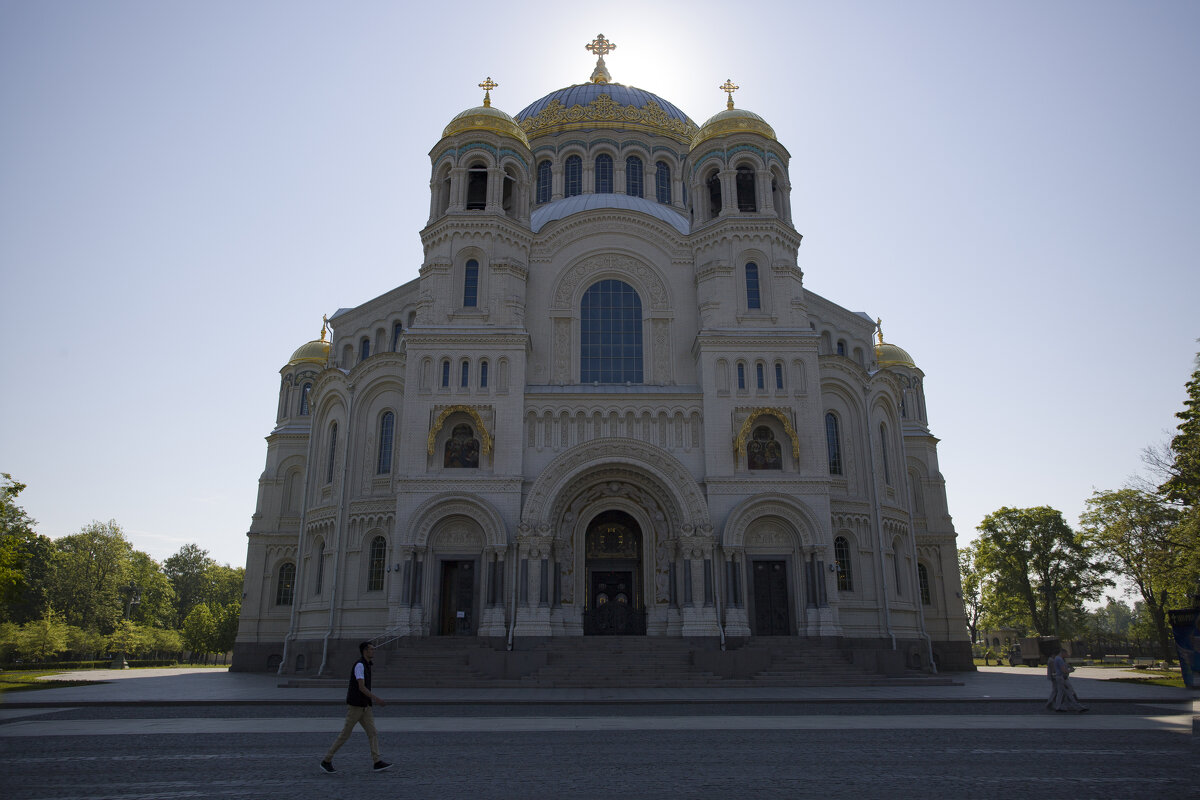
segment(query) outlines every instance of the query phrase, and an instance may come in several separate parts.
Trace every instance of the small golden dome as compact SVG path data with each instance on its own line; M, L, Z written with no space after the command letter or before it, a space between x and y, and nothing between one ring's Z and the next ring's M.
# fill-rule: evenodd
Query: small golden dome
M442 135L443 138L465 131L490 131L516 139L528 148L528 140L524 131L509 115L485 103L485 105L466 110L455 116L445 128Z
M694 138L690 147L694 149L706 140L726 135L741 133L756 133L772 140L777 139L772 127L758 115L744 109L728 108L707 120Z
M902 366L915 369L915 364L912 358L904 349L889 343L876 343L875 348L875 359L880 368L896 366Z
M313 340L303 345L294 352L287 366L294 366L301 363L310 363L317 364L323 367L327 364L330 350L330 342L322 340Z

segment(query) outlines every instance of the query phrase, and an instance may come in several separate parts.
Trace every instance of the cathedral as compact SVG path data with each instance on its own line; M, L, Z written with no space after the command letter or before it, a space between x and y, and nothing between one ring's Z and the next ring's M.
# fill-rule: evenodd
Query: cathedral
M683 638L705 648L737 648L756 636L816 639L889 669L971 669L952 522L927 415L922 372L904 349L885 341L880 323L806 290L791 209L790 155L765 118L735 105L731 80L720 86L727 106L699 126L668 99L613 80L604 59L617 45L600 35L586 47L598 59L590 80L548 93L512 116L491 105L492 78L482 83L483 103L451 118L431 152L429 220L420 232L425 258L416 279L328 318L319 338L300 346L282 369L277 410L248 539L245 593L233 669L338 675L363 640L474 636L499 651L536 647L550 638L612 635Z

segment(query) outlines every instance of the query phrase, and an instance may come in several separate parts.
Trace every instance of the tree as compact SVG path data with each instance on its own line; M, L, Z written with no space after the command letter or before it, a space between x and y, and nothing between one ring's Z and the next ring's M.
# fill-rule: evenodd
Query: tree
M217 622L210 608L206 604L195 605L184 621L182 632L183 645L194 654L199 652L205 660L208 653L215 651L214 642L217 632Z
M232 650L236 639L240 620L241 602L237 601L219 607L214 614L217 620L216 630L213 642L213 651L219 653L227 653Z
M1113 566L1116 573L1129 580L1140 595L1151 620L1164 658L1171 658L1175 648L1166 613L1172 601L1179 602L1188 595L1192 582L1182 561L1185 555L1177 536L1181 513L1158 497L1132 488L1115 491L1096 491L1087 502L1087 509L1081 517L1081 526L1092 542Z
M39 661L43 661L67 649L70 631L69 627L58 613L50 613L41 619L22 625L17 636L17 650L22 655Z
M1026 622L1040 635L1059 635L1069 632L1062 624L1070 618L1072 610L1082 609L1083 601L1095 599L1103 587L1111 584L1102 574L1106 565L1094 558L1085 540L1068 526L1060 512L1049 506L1022 509L1004 507L984 518L978 528L981 533L977 548L976 563L983 572L988 574L994 613L1011 624Z
M963 597L968 629L972 643L978 641L979 624L984 612L983 597L983 585L984 577L979 571L976 563L977 553L977 544L973 542L958 549L958 557Z
M133 551L130 558L129 579L131 584L137 587L139 601L130 607L127 594L122 596L130 610L130 619L142 625L158 627L173 625L175 618L175 591L169 579L157 562L147 554L140 551Z
M1196 367L1185 386L1187 393L1183 410L1175 415L1182 421L1177 427L1178 433L1172 438L1169 449L1172 460L1167 469L1169 476L1159 489L1166 499L1178 504L1182 509L1182 517L1179 524L1178 538L1181 550L1181 563L1191 581L1190 593L1200 594L1200 353L1196 359Z
M105 523L93 522L78 533L55 540L56 552L53 565L53 579L50 589L53 605L63 610L69 622L83 628L97 627L103 632L111 631L124 616L126 601L121 589L128 581L132 547L115 520Z
M25 569L32 554L31 549L37 535L33 529L36 524L16 502L17 496L26 488L25 484L13 481L9 473L0 473L0 608L6 619L10 604L17 602L28 589L26 580Z
M163 568L172 585L175 595L175 625L182 625L195 606L211 601L213 577L210 570L219 565L208 556L208 552L193 543L184 546L175 554L166 559Z

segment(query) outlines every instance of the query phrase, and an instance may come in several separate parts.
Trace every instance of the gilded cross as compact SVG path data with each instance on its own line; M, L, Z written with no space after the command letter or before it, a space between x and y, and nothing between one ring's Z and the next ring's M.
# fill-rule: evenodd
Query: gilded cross
M603 56L616 49L616 45L605 38L602 32L590 43L584 47L602 59Z
M497 88L499 84L495 82L488 76L485 81L478 84L479 87L485 89L484 107L490 107L490 91L495 88Z
M732 93L740 88L739 86L732 83L731 79L727 79L727 81L722 85L717 88L728 93L727 109L733 109L734 105Z
M881 318L877 317L877 335L879 344L881 345L885 344L882 332L882 323Z

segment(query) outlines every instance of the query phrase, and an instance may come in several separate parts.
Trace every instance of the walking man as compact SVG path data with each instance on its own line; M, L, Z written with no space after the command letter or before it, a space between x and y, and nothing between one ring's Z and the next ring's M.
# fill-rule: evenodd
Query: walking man
M373 701L385 706L386 702L371 691L371 667L375 647L369 642L362 642L359 646L360 658L354 665L349 680L346 700L348 707L343 729L321 762L320 767L325 773L332 774L337 773L332 764L332 757L349 738L356 724L361 725L367 735L373 762L373 770L378 772L390 769L392 765L382 760L380 756L377 733L372 711Z
M1065 662L1068 652L1064 647L1058 655L1051 660L1048 670L1053 676L1055 691L1052 704L1055 711L1066 712L1085 712L1089 709L1080 703L1068 677L1075 669Z

